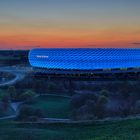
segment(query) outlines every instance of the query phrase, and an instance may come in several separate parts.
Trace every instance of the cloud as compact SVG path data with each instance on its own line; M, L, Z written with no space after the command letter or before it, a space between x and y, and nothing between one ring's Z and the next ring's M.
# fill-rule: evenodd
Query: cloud
M130 44L136 45L140 45L140 42L134 42Z

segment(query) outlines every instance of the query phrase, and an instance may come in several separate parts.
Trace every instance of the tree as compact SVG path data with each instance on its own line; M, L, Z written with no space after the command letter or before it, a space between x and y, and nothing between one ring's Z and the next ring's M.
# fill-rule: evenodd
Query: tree
M3 95L2 101L1 99L3 111L7 111L7 110L10 106L10 100L9 96L5 95L4 97Z
M108 98L103 95L101 95L98 100L96 104L96 105L95 109L96 107L95 111L95 115L99 118L103 118L105 115L105 106L108 101Z
M87 100L85 105L87 106L87 112L90 114L94 114L95 112L95 108L96 104L94 100L89 100L91 99Z
M26 120L29 118L27 117L33 116L34 112L34 109L31 107L27 105L23 105L25 106L22 106L19 112L18 119L22 120Z
M17 118L20 120L25 121L37 121L38 119L43 117L44 115L44 113L42 109L35 109L32 107L27 105L23 105L25 106L22 106L19 112L19 114Z
M127 99L128 98L132 95L134 94L132 94L135 88L130 82L126 81L122 84L122 87L120 87L120 94L123 99Z
M100 95L102 95L106 97L110 96L109 95L109 91L104 89L105 90L101 90L100 93Z
M20 97L21 100L26 100L31 101L35 96L36 95L35 92L34 92L30 90L26 91L26 92L21 94Z
M98 102L97 100L98 104L103 105L107 103L108 102L108 98L103 95L101 95L98 100Z
M48 82L47 90L48 89L50 91L54 90L56 87L56 85L54 83L50 82Z
M76 94L72 96L71 102L71 106L74 108L78 108L85 104L87 100L92 100L96 102L97 98L98 99L96 94L92 93L82 93L80 94Z
M10 86L9 88L8 86L7 92L10 97L12 98L10 99L16 99L17 95L16 88L14 86Z
M36 108L35 113L34 115L38 117L39 118L40 118L44 117L44 113L42 109L37 109Z
M138 113L140 113L140 100L139 100L137 101L136 102L134 106L133 111L133 112L137 114Z

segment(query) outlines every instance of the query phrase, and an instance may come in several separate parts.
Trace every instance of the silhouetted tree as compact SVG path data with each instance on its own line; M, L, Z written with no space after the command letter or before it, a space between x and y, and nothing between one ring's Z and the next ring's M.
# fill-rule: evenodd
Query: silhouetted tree
M21 94L20 97L21 100L32 101L32 100L35 96L36 95L35 92L34 92L30 90L26 91L26 92Z
M7 110L10 106L10 97L6 95L4 96L3 96L2 100L1 98L2 106L3 110L6 111L7 111Z
M101 90L100 93L100 95L102 95L106 97L110 96L109 95L109 91L107 90Z
M7 93L8 94L10 94L7 96L10 96L12 100L13 99L16 99L17 95L17 92L15 87L14 86L10 86L9 88L8 86Z
M105 115L105 106L108 101L108 98L102 95L101 95L98 100L96 104L95 115L99 118L103 118Z

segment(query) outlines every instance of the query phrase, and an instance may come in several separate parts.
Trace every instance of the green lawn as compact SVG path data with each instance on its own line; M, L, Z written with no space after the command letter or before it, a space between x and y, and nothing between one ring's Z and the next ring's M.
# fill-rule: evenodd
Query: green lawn
M0 140L53 140L140 140L140 120L130 120L114 122L102 122L100 123L98 122L90 124L60 124L56 123L52 124L42 124L38 123L38 124L31 123L25 124L27 123L18 123L15 121L6 120L8 121L1 120L0 123ZM47 117L60 117L60 118L64 117L64 118L68 117L69 113L69 103L70 99L62 97L47 96L45 97L38 97L37 102L31 105L32 107L37 108L42 108L45 110Z
M46 117L53 118L68 118L69 116L69 112L70 112L69 110L70 100L69 98L54 96L50 96L48 95L46 96L39 97L35 100L37 101L29 106L32 106L34 108L39 108L43 109L44 112Z
M61 124L19 124L8 122L0 122L0 140L49 140L140 140L140 120L128 120L126 121L122 121L113 123L113 122L100 123L90 124L91 125L75 124L72 125L68 124L67 125Z

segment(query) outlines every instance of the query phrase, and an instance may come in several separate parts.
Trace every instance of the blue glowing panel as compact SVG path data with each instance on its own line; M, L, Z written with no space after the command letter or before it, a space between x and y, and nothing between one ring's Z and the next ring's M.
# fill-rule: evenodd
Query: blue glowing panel
M111 68L109 69L120 68L125 68L140 67L140 49L34 49L30 51L29 56L29 60L30 64L34 67L44 68L53 69L65 69L84 70L89 70L106 69Z

